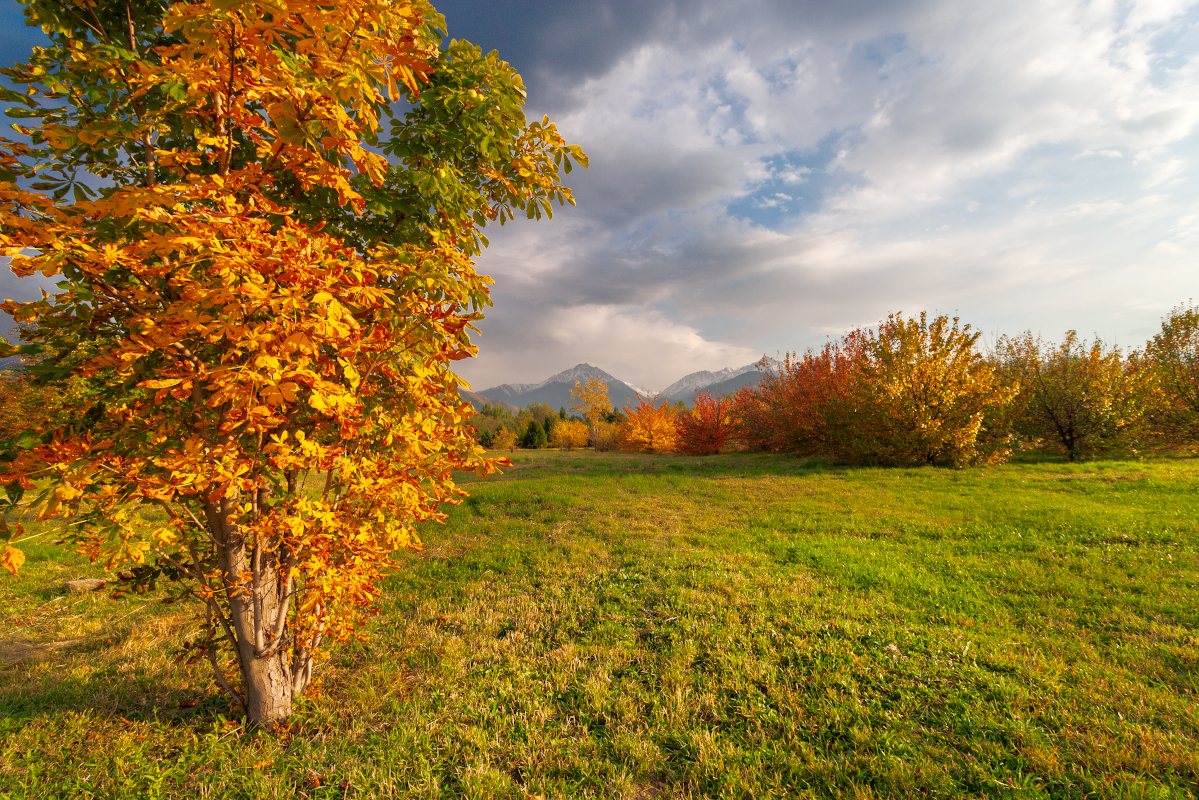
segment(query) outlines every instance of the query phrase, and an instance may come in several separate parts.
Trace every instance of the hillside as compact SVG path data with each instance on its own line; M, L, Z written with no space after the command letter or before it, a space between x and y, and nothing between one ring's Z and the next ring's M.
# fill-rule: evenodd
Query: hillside
M460 396L472 405L477 412L482 412L484 405L498 405L513 413L519 412L519 408L513 404L491 398L480 393L466 390L460 390Z

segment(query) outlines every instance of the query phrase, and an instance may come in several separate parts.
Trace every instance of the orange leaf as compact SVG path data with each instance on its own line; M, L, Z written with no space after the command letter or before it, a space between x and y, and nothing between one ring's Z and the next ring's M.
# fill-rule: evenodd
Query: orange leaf
M26 560L22 551L11 545L6 545L0 553L0 565L15 575Z

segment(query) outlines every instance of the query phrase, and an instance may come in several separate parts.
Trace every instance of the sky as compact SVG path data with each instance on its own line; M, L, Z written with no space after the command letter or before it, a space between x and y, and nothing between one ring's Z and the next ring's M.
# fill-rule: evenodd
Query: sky
M592 166L568 176L578 204L546 220L489 228L491 246L478 265L496 280L476 359L456 363L459 372L479 390L504 382L536 382L581 361L635 384L658 390L690 371L740 366L763 356L815 347L855 326L874 324L891 312L952 314L990 336L1029 330L1057 340L1068 328L1128 348L1142 346L1171 308L1199 295L1199 6L1192 2L860 0L578 0L446 0L438 4L452 35L496 50L525 77L528 116L550 115L569 142L583 146ZM0 0L0 61L19 61L37 36L22 30L16 2ZM29 293L4 274L0 296Z

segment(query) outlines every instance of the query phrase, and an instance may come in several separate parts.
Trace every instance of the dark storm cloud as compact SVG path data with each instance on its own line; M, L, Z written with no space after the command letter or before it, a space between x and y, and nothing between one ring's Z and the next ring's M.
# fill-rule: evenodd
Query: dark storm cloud
M602 74L629 50L651 37L658 21L668 10L669 4L630 1L622 2L546 2L542 0L519 0L502 3L481 3L476 0L444 0L435 5L446 17L449 36L478 43L486 51L495 49L521 72L530 88L543 92L549 84L571 87L589 77Z
M450 37L470 40L488 50L496 50L523 74L533 106L551 111L580 101L573 93L582 82L605 75L618 61L640 46L657 41L690 42L699 47L728 37L762 39L766 44L795 43L797 33L813 40L829 36L859 38L879 30L890 31L923 8L936 8L926 0L861 0L848 2L836 0L774 0L770 2L720 2L716 0L674 0L668 3L627 0L548 2L541 0L489 3L472 0L443 0L435 5L445 15Z

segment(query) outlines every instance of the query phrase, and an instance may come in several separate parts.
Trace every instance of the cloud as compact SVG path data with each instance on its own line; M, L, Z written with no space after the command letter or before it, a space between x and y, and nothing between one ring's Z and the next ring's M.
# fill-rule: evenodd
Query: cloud
M1159 312L1194 294L1194 266L1199 250L1199 136L1199 13L1194 3L1169 0L984 4L939 0L816 0L518 2L507 4L455 0L441 3L453 35L475 39L521 68L529 88L530 117L549 112L569 140L583 144L593 166L569 176L579 204L546 223L519 223L488 231L492 244L479 266L496 277L495 307L483 325L482 355L462 367L477 385L535 380L584 360L651 387L665 385L688 371L740 365L763 353L817 345L826 337L900 309L953 311L986 330L1088 331L1133 344L1153 331Z
M694 329L671 320L651 309L594 304L546 309L537 305L500 295L498 305L504 309L489 319L479 343L489 357L460 363L455 367L478 391L503 383L537 381L582 362L590 363L618 377L655 392L682 376L698 370L718 370L730 364L742 365L753 362L763 354L748 348L711 341L698 335Z
M967 4L944 2L865 4L743 2L738 4L674 3L613 51L613 58L570 73L576 84L530 98L535 111L556 109L561 130L592 155L592 169L573 181L580 206L548 224L502 233L480 263L498 276L497 319L513 297L546 320L569 320L569 309L618 308L611 325L645 312L714 344L751 350L801 348L854 325L872 323L892 310L955 309L982 327L1094 330L1128 342L1157 324L1130 311L1185 300L1199 204L1194 185L1199 109L1190 100L1199 88L1195 6L1188 3ZM493 347L510 352L502 333L484 345L484 365Z

